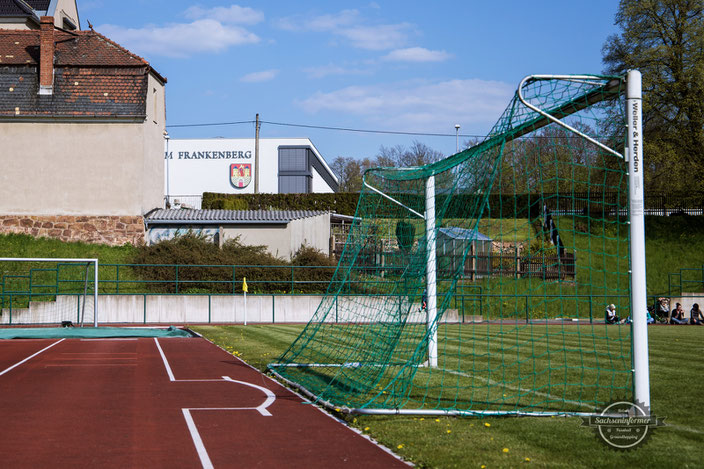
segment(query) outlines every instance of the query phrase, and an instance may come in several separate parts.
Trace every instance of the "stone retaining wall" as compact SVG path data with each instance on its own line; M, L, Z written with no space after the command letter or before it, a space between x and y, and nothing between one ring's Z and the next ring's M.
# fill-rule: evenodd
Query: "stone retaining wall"
M106 244L115 246L127 243L135 245L145 244L145 228L143 216L71 216L67 215L55 216L1 215L0 220L0 232L26 234L36 237L43 237L57 239L63 241L79 241Z

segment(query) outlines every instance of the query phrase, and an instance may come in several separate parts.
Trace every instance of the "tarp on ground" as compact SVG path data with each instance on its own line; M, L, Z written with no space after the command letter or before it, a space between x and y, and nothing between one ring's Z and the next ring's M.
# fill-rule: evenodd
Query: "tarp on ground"
M139 337L194 337L189 331L171 326L167 328L151 328L147 327L141 328L115 327L70 327L48 328L41 327L31 328L0 328L0 339L43 338L117 338L128 337L132 338Z

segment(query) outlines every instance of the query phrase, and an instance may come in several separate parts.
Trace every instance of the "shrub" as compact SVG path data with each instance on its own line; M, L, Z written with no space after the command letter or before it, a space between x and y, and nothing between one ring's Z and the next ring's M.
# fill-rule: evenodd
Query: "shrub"
M141 246L130 260L136 276L147 283L149 291L164 293L240 293L243 277L247 278L250 293L274 293L290 291L293 284L296 292L324 292L333 274L336 263L323 253L305 245L295 253L290 263L268 254L265 246L245 246L237 239L229 240L220 248L203 236L190 233L150 246ZM325 266L330 268L321 268L317 266ZM309 269L305 266L316 266Z

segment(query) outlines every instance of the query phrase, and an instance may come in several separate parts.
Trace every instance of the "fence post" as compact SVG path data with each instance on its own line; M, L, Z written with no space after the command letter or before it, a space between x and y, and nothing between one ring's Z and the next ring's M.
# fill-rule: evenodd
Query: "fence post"
M275 323L275 295L272 295L272 324Z
M211 319L211 303L212 295L210 294L208 294L208 322L209 324L212 322Z
M147 322L147 316L146 305L147 301L146 300L147 298L146 294L143 294L143 323L146 324Z
M176 269L175 271L176 277L175 281L176 285L176 293L179 293L179 265L175 265Z
M592 297L593 296L589 295L589 316L590 324L593 324L593 320L592 305Z

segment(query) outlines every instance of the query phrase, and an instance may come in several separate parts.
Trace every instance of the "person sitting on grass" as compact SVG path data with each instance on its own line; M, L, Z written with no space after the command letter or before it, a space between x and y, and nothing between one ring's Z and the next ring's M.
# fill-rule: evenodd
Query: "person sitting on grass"
M646 310L646 320L647 324L653 324L655 321L650 312L650 310ZM631 316L628 316L626 320L623 322L626 324L631 324L632 320Z
M662 297L657 299L655 306L655 317L657 321L666 324L669 318L669 299Z
M690 323L694 325L704 325L704 316L698 304L694 303L692 308L690 311Z
M605 319L607 324L618 324L622 321L620 319L616 314L616 308L614 304L611 304L607 306Z
M672 310L672 316L671 314L670 324L686 325L687 321L684 316L684 311L680 303L676 303L676 308Z

